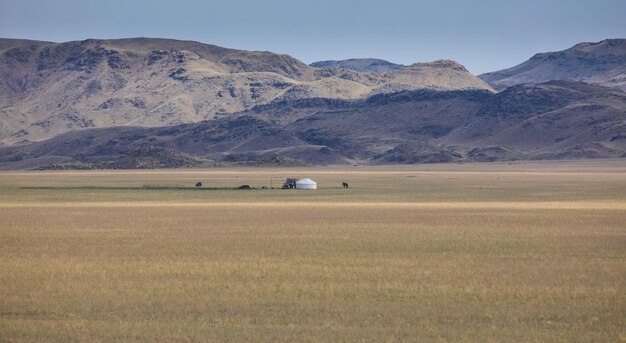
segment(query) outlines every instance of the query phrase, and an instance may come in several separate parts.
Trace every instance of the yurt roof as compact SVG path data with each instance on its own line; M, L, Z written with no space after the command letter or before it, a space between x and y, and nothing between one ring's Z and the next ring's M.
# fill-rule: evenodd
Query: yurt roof
M298 179L297 183L304 184L316 184L316 182L308 178L304 178L299 180Z

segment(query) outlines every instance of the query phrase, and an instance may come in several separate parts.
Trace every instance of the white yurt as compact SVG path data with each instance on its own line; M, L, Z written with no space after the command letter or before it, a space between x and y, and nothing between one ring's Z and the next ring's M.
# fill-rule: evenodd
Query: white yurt
M317 183L314 181L308 178L304 178L297 181L296 182L296 189L314 190L317 189Z

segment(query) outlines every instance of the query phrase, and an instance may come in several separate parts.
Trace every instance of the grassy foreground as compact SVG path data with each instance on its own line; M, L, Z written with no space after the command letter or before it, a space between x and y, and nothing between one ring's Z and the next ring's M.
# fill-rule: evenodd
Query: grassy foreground
M0 341L316 341L603 341L626 341L626 160L593 162L453 165L371 168L258 169L89 172L0 172ZM219 189L247 184L259 188L288 176L314 178L320 187L318 191L244 190ZM198 181L216 190L192 192L175 188L192 186ZM348 191L340 188L342 180L351 183ZM149 184L154 189L134 189Z

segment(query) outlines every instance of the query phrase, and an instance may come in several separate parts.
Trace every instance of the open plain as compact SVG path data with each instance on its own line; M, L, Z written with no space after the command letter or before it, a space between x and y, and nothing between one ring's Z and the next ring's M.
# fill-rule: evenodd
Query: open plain
M187 169L183 170L0 172L0 341L366 341L547 341L626 341L626 159L594 161L402 166L289 169ZM316 191L263 189L291 177L310 177L319 183ZM245 184L258 188L253 190L224 189ZM200 180L206 189L192 188ZM343 181L350 183L350 189L340 188Z

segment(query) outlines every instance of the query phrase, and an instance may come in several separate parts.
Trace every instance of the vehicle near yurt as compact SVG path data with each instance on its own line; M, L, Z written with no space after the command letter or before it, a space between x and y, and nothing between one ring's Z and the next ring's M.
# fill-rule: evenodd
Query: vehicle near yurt
M297 179L293 178L287 178L285 183L283 184L281 188L284 189L295 189L296 187L296 185Z
M295 178L287 178L285 182L281 187L281 189L298 189L313 190L317 189L317 183L314 181L308 178L304 178L299 180Z

